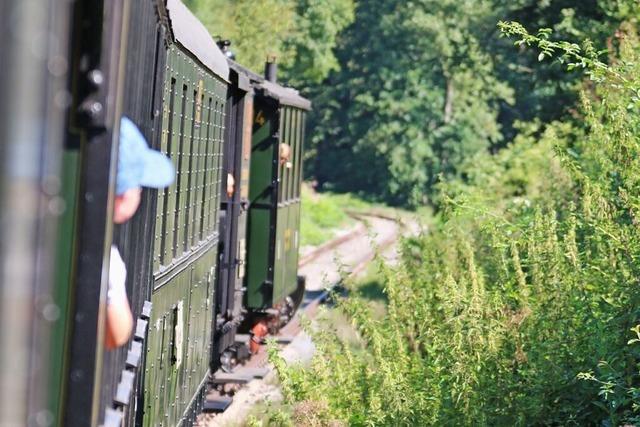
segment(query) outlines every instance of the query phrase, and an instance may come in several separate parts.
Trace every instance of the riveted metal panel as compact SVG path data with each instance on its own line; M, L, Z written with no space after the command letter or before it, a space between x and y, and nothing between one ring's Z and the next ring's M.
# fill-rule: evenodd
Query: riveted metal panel
M144 426L179 425L185 421L188 414L198 403L208 371L212 332L211 320L214 312L214 273L217 261L218 229L218 195L220 191L221 150L225 119L226 83L201 66L199 62L172 44L167 51L167 65L165 81L161 146L171 158L177 171L176 182L165 191L158 194L158 212L156 219L160 246L155 248L152 301L154 308L149 330L144 395Z
M161 146L166 154L170 156L176 169L176 182L158 196L159 211L156 218L159 244L155 247L154 268L157 274L162 273L180 262L218 231L215 227L218 209L215 203L219 191L222 141L224 124L224 110L226 86L223 82L204 72L193 59L173 46L168 50L167 75L164 93L162 140Z

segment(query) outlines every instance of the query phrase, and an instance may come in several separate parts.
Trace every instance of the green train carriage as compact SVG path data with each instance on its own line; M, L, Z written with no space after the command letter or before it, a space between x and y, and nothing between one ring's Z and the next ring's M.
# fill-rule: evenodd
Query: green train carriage
M226 60L204 27L180 1L170 0L165 4L171 36L166 54L165 76L163 85L159 149L173 160L177 175L173 185L157 194L153 251L153 273L150 285L153 310L149 323L144 376L144 389L139 392L143 405L142 425L180 425L192 421L200 408L206 391L213 334L212 325L215 309L215 273L218 257L219 227L219 209L221 201L222 162L226 119L226 110L229 70Z
M76 23L94 19L97 27L105 25L105 37L78 35L73 57L82 58L84 48L101 61L99 66L110 71L112 85L103 94L114 106L101 130L91 123L85 125L89 141L79 140L80 155L73 158L73 180L68 181L65 191L76 208L67 215L72 232L69 237L70 252L61 252L59 257L70 264L58 283L63 291L60 303L76 300L69 308L65 330L69 345L62 348L58 390L51 393L61 403L59 424L72 426L169 425L189 424L198 413L206 391L212 342L212 322L215 310L215 272L218 255L218 231L226 105L229 70L226 60L202 25L179 0L153 0L106 2L75 2ZM164 191L144 190L142 203L135 217L125 225L116 227L114 238L127 264L127 291L137 323L131 342L119 350L107 352L103 347L100 310L104 305L107 256L112 232L110 202L113 192L116 142L110 135L117 135L117 118L123 114L133 118L154 148L164 152L173 160L177 175L175 183ZM86 78L77 61L73 73L75 81ZM82 105L85 94L81 90L74 97L74 105ZM91 204L87 203L87 194L95 195Z
M30 225L42 231L57 228L58 233L47 232L36 245L10 255L8 241L1 247L4 261L23 255L25 263L16 266L33 266L40 280L23 301L3 288L2 312L8 315L13 307L33 306L40 316L29 325L12 323L17 333L0 335L3 343L21 342L16 355L33 352L16 379L8 382L17 359L3 354L1 377L4 398L7 385L16 384L32 401L0 413L1 421L38 417L39 423L74 426L185 425L192 421L201 406L211 373L222 364L221 357L235 343L235 334L246 312L271 315L274 308L289 318L295 305L289 302L302 295L297 278L297 252L299 244L299 204L304 116L310 105L293 90L282 87L238 66L230 73L227 61L202 25L179 0L127 0L75 2L60 10L43 0L51 12L48 23L55 26L62 44L51 51L52 59L68 58L67 67L56 68L38 58L29 58L38 78L49 79L38 97L39 82L19 100L40 107L41 116L3 107L5 129L13 118L29 117L49 132L39 147L26 155L45 160L23 194L38 198L39 184L47 188L32 216L19 217L15 208L1 230L4 236ZM163 191L145 191L139 212L128 224L114 228L111 222L119 117L125 113L135 121L152 145L172 158L178 174L175 184ZM127 263L127 289L137 323L133 339L125 348L107 353L102 346L109 248L113 237ZM0 202L15 201L16 178L5 172L1 177ZM2 5L3 21L15 16L5 6L28 8L37 4L13 1ZM291 147L290 165L278 163L278 147L282 142ZM224 195L227 174L235 177L236 191L230 198ZM20 50L5 50L0 58L18 59ZM2 146L3 153L18 153L11 144ZM4 264L0 271L4 277L15 271ZM16 93L25 88L8 85ZM18 68L7 69L16 78ZM24 275L25 283L36 276Z
M297 275L300 215L300 197L302 173L303 146L306 114L311 107L311 103L292 88L286 88L275 83L275 73L266 71L268 79L260 79L254 82L256 93L254 111L249 199L250 203L248 237L247 274L246 284L247 290L246 307L254 313L274 314L273 309L277 311L282 323L288 320L302 300L304 285ZM290 159L280 159L280 146L285 143L290 149Z
M0 91L4 95L0 107L0 260L0 425L15 426L34 424L39 420L52 423L58 420L60 401L59 395L64 349L64 331L67 318L65 305L69 290L66 280L57 280L65 275L64 269L57 268L53 254L60 253L71 259L71 241L61 232L68 223L66 213L73 210L64 201L65 163L71 158L70 172L75 172L75 151L66 142L67 104L71 90L69 83L69 47L73 27L71 5L62 5L52 1L30 2L19 0L0 1ZM50 35L55 41L42 44L42 34Z
M2 161L6 162L1 179L0 202L3 206L0 234L2 238L2 283L11 286L0 290L3 321L0 384L0 425L96 425L98 421L99 382L102 357L106 289L105 272L112 232L110 203L113 199L115 138L122 112L119 93L123 76L122 62L126 35L125 15L128 8L125 1L117 0L107 3L97 0L60 4L51 0L1 2L2 19L2 90L13 101L3 103L0 124Z

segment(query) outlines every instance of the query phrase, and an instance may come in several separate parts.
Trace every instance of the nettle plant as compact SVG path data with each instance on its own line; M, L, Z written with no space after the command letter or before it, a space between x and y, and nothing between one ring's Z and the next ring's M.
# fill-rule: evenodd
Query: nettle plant
M551 41L548 30L532 35L516 23L500 23L503 34L519 37L516 44L538 49L542 59L555 58L567 67L584 69L595 83L586 85L582 105L573 123L550 123L543 131L523 135L502 153L468 165L465 185L443 183L447 204L441 223L427 235L405 241L399 266L379 265L387 303L383 317L355 289L349 297L339 300L336 309L347 316L358 334L348 340L327 325L313 331L317 352L309 367L287 367L276 352L272 354L288 403L321 409L308 425L442 425L620 424L637 422L640 353L635 339L640 339L640 167L640 68L637 38L631 26L619 29L616 47L606 64L592 47ZM487 188L488 184L512 189ZM532 167L522 167L521 157Z
M631 334L635 337L624 343L612 340L611 345L597 363L597 369L578 373L577 378L592 382L599 387L599 400L592 402L606 414L606 421L611 425L640 422L640 378L638 372L640 353L637 348L640 337L638 294L637 288L640 284L639 251L640 164L638 149L640 142L640 74L638 37L632 25L624 26L617 32L619 56L611 56L609 65L599 59L604 52L597 52L588 42L581 48L572 43L549 41L550 32L542 30L534 37L518 23L499 23L504 34L519 37L515 45L537 46L540 50L539 59L555 58L570 70L583 69L599 86L595 91L596 103L585 97L584 108L590 138L582 147L581 157L565 160L576 180L585 191L583 206L591 210L595 200L604 220L587 222L601 237L611 249L610 258L611 266L619 269L616 279L610 282L611 292L606 303L616 307L621 321L621 329L612 332L612 336L622 333L622 338ZM625 289L624 284L631 284L631 289Z

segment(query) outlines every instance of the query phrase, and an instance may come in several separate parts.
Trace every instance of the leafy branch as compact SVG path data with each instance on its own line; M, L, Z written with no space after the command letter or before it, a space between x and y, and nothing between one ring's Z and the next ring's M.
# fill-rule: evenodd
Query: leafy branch
M630 90L636 98L640 90L635 83L630 81L615 68L599 59L607 50L596 50L592 42L588 39L583 42L582 46L566 41L555 41L550 39L553 30L546 28L539 29L535 35L531 34L521 23L510 21L511 22L499 21L498 26L503 36L518 39L514 42L514 46L536 46L540 51L538 57L539 61L556 56L559 62L564 65L570 71L581 69L595 82L601 83L608 81L616 86Z

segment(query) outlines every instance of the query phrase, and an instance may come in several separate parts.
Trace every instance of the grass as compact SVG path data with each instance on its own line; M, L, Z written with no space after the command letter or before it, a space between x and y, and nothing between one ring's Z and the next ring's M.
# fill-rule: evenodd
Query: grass
M301 242L301 246L318 246L333 238L339 230L347 228L356 222L347 213L351 211L365 211L372 207L372 205L350 194L320 193L316 193L308 184L304 184L302 188Z
M361 298L368 306L373 316L378 319L382 319L386 313L388 300L387 296L384 290L383 278L380 269L379 262L373 261L367 267L362 274L348 278L344 282L344 289L336 291L338 294L343 295L347 294ZM336 334L344 343L348 344L352 351L359 352L362 348L362 343L348 316L341 311L333 309L333 302L328 305L322 307L317 319L321 328L334 330Z

